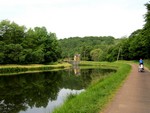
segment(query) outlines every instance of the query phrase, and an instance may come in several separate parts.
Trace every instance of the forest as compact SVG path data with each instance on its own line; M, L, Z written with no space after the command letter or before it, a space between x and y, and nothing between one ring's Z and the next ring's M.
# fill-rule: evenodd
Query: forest
M121 40L118 40L111 36L98 36L100 37L94 36L88 36L84 37L72 37L65 39L60 39L59 41L60 45L62 48L62 56L63 60L65 58L69 59L74 58L72 57L76 54L80 54L81 58L81 60L94 61L101 61L106 60L108 56L107 55L108 50L120 41Z
M94 61L115 61L119 59L120 60L137 60L140 58L146 59L150 59L150 5L148 2L145 6L147 10L146 14L144 16L145 24L144 24L142 29L138 29L132 33L129 37L125 37L117 39L115 37L111 36L95 36L75 37L71 37L63 39L57 39L57 35L54 33L48 32L46 28L44 27L36 27L32 29L32 28L27 29L25 26L21 26L14 22L12 22L8 20L2 20L0 23L0 64L45 64L58 61L58 60L63 59L73 59L74 54L80 54L81 56L81 60Z

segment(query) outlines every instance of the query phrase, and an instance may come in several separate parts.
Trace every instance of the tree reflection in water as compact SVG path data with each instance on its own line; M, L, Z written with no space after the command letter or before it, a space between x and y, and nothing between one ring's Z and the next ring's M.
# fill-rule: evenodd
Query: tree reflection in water
M39 113L43 112L43 113L52 111L52 109L60 104L62 104L64 99L68 93L78 93L82 91L89 85L92 79L94 74L93 73L98 72L99 74L99 71L91 69L87 69L89 70L81 70L80 72L80 76L74 76L74 72L72 71L54 71L50 72L34 73L23 74L10 76L1 76L0 79L0 113ZM107 71L108 73L108 70L104 70L105 72ZM102 75L104 74L102 70Z

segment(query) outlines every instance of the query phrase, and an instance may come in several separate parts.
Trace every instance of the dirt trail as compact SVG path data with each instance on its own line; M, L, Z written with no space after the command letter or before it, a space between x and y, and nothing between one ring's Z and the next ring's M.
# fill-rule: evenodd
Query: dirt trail
M146 69L145 68L145 72L138 72L138 65L134 64L132 64L132 70L130 74L125 82L122 87L121 87L112 101L104 111L100 113L150 113L150 72Z

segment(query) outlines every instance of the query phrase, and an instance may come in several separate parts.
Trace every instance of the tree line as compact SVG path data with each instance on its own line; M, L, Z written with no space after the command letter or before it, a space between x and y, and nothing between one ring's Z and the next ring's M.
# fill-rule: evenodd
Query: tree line
M0 64L24 64L41 63L54 62L58 60L60 58L61 50L59 46L57 38L55 34L56 33L48 33L46 28L44 27L35 27L34 29L30 28L28 29L24 26L20 26L14 22L10 22L9 20L2 20L0 23Z
M128 38L124 38L121 42L112 48L109 52L110 55L111 53L111 57L115 57L117 55L117 51L114 50L119 50L120 48L120 58L124 60L137 60L141 58L146 59L150 59L150 3L146 3L145 5L147 10L146 14L144 15L145 23L146 24L144 24L142 29L138 29L132 33L131 34Z
M96 61L114 61L118 59L125 60L136 60L140 58L146 59L150 59L150 3L145 4L147 11L144 17L145 21L145 23L142 29L139 29L135 31L128 37L121 38L119 39L115 39L115 37L109 36L96 36L76 37L72 37L58 40L55 33L49 33L45 27L36 27L32 29L32 28L27 29L25 26L20 26L14 22L10 22L9 20L4 20L0 22L0 64L21 64L44 63L48 63L57 61L59 59L68 59L72 58L76 54L80 54L81 56L81 60Z
M107 59L108 57L107 52L109 49L110 48L118 42L118 40L111 36L87 36L85 37L72 37L64 39L61 39L59 40L61 48L62 48L62 56L63 60L65 57L66 59L73 58L75 54L80 54L81 58L81 60L85 60L92 61L90 60L98 61L102 61Z

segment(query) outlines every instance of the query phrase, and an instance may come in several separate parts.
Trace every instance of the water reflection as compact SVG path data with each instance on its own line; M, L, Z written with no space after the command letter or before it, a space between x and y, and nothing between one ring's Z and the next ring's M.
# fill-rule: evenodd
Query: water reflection
M80 70L79 66L76 66L72 69L74 69L74 74L77 76L81 74L80 71Z
M59 91L59 92L56 100L50 101L49 102L46 108L42 107L38 108L37 107L29 108L25 111L27 112L22 111L18 113L51 113L55 107L59 106L59 105L63 104L64 101L69 94L78 94L84 91L84 89L80 90L76 90L64 89L64 88Z
M0 112L3 113L17 113L21 110L25 111L28 107L29 105L32 109L32 107L46 107L50 99L51 100L55 100L57 96L57 92L59 91L60 82L62 78L61 77L59 73L60 72L50 72L54 75L57 75L55 76L48 76L48 74L47 73L43 73L29 74L14 76L4 77L0 77L0 91L1 89L0 98Z
M93 76L102 76L106 73L112 72L112 70L89 69L88 69L84 70L80 70L80 75L76 76L75 77L74 72L73 70L57 71L50 72L36 73L32 73L24 74L9 76L1 76L0 79L0 113L50 113L53 109L54 107L60 104L62 104L63 100L69 92L70 93L78 93L82 91L89 85L92 80Z

